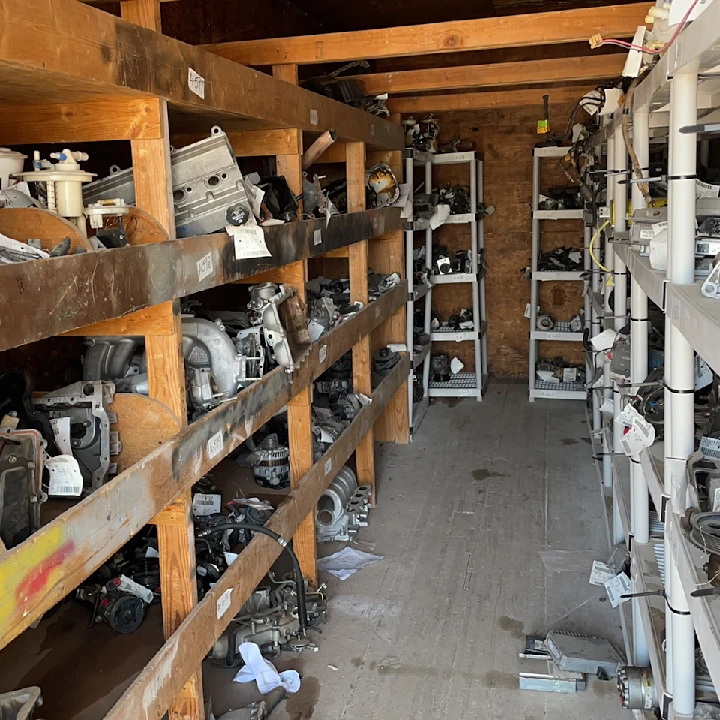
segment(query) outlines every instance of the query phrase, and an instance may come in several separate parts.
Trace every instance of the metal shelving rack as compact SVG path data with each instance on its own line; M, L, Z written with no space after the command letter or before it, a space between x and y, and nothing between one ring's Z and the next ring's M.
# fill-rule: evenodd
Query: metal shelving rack
M563 282L583 281L585 273L578 271L539 271L537 267L540 250L541 230L540 222L571 219L582 220L584 216L583 209L553 210L539 210L541 159L562 159L569 149L565 147L542 147L533 149L532 229L531 293L529 345L529 399L532 403L536 398L553 399L584 399L586 395L585 384L578 382L553 383L539 380L536 376L536 367L538 356L538 341L583 342L583 332L572 332L568 322L557 322L551 331L538 330L536 326L538 311L539 283L544 281ZM584 232L584 268L589 268L588 231ZM589 314L586 307L585 324L589 322Z
M413 339L414 333L415 303L423 301L424 319L423 332L430 336L431 326L431 303L432 285L429 281L431 276L432 246L432 230L427 219L408 220L405 232L406 275L408 282L408 294L406 320L407 326L407 345L409 349L414 349ZM411 435L418 429L429 403L430 356L432 339L418 353L413 352L412 361L412 373L422 372L423 397L418 401L414 401L414 382L408 382L409 423ZM415 183L415 168L422 165L426 192L430 191L432 184L432 153L420 151L409 147L403 153L405 180L410 189L407 201L412 208ZM427 273L428 283L414 285L414 241L416 232L424 232L425 244L425 269Z
M469 224L471 229L471 245L470 250L471 266L475 272L432 276L432 284L469 283L472 287L472 295L474 328L469 331L454 332L441 328L430 333L432 341L474 342L475 366L474 371L458 373L445 383L429 381L429 397L474 397L481 402L487 379L487 355L485 293L485 268L480 266L480 257L484 248L483 213L477 209L483 204L483 158L479 152L463 152L436 154L431 161L434 166L457 164L468 164L470 172L470 196L471 212L465 214L451 215L445 224Z
M710 587L704 567L708 556L689 542L680 521L690 500L686 488L687 458L694 450L694 351L720 373L720 302L703 297L694 275L697 134L686 130L697 126L699 105L705 113L720 109L717 57L720 52L720 2L707 5L700 20L685 27L636 89L630 106L618 109L594 140L598 150L607 145L608 203L614 203L614 238L625 232L628 184L622 181L628 169L628 153L621 127L624 115L630 117L633 147L641 168L648 167L650 128L669 124L668 211L668 273L655 271L635 247L606 242L603 262L612 273L614 288L603 282L604 298L593 299L593 334L598 334L609 316L609 292L614 289L613 325L618 328L629 308L631 332L631 383L643 382L648 372L648 297L665 313L665 439L626 462L617 453L623 426L613 420L623 408L623 397L613 390L606 361L603 397L615 397L614 417L601 421L596 398L593 404L593 428L603 421L605 441L601 462L603 485L612 498L612 541L628 543L632 558L633 593L659 589L667 596L667 602L657 596L637 597L624 605L632 610L621 615L626 627L628 660L634 665L651 668L662 718L691 718L696 710L696 687L707 680L696 676L695 647L697 639L713 684L720 689L720 595L698 596L693 592ZM633 210L647 207L636 182L631 185ZM627 304L627 272L630 276L630 308ZM651 501L660 518L650 511Z

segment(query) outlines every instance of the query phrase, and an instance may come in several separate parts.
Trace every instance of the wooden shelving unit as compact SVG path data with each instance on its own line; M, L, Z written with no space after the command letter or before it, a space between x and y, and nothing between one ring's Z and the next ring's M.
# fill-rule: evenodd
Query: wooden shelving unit
M125 440L123 453L134 461L121 474L41 528L22 544L0 553L0 648L8 644L69 593L150 521L158 526L165 643L116 704L106 718L163 717L204 718L201 665L204 656L281 553L280 544L258 534L200 603L197 599L190 491L192 485L287 404L290 433L291 491L267 525L293 544L306 577L315 580L314 504L338 471L355 452L359 482L374 485L374 439L408 442L407 384L411 363L407 353L375 389L371 383L372 351L390 342L404 342L406 292L400 210L365 210L365 153L382 151L399 173L404 136L400 126L298 88L296 65L274 66L272 77L160 34L158 0L131 0L122 3L122 19L71 0L8 2L0 4L0 70L14 81L0 89L0 145L121 140L131 142L137 205L147 223L124 248L0 267L3 306L0 351L64 333L79 335L145 335L151 397L134 397L134 413L141 418L152 404L157 420ZM279 367L196 421L187 425L178 299L209 288L257 276L293 286L304 300L308 260L328 253L348 259L352 298L366 307L314 343L298 369L289 374ZM223 233L176 240L170 188L169 148L202 137L215 123L224 127L238 156L276 155L278 169L296 194L301 191L303 135L335 128L341 141L334 155L348 167L348 214L326 220L308 220L264 229L271 259L235 261L232 239ZM310 405L313 380L352 348L355 389L373 397L324 456L313 464ZM379 272L397 272L404 280L378 300L368 304L368 266ZM196 94L188 84L189 70L204 78L204 93ZM213 271L199 278L197 261L208 259Z

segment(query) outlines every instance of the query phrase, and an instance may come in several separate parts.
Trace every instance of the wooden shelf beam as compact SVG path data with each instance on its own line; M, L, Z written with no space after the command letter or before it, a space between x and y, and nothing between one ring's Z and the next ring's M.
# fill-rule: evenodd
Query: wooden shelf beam
M343 139L365 142L379 148L400 149L405 141L401 129L385 120L274 78L73 0L4 0L0 6L0 74L14 79L0 88L0 108L29 104L44 105L82 102L99 99L106 95L126 95L129 99L153 96L168 101L174 130L180 132L205 132L216 123L226 130L292 128L319 133L334 127ZM188 79L191 70L204 79L204 88L199 95L190 90Z
M650 6L647 2L558 11L398 27L382 29L224 43L200 46L207 50L245 65L260 66L294 63L301 65L350 61L358 58L373 59L514 47L565 43L585 41L598 32L606 37L632 37L639 25L645 24L645 17Z
M4 646L76 587L141 529L153 517L243 442L360 340L406 303L407 283L403 282L315 342L298 369L291 374L278 367L230 400L182 430L179 434L32 535L28 540L0 555L0 647ZM223 451L212 457L208 456L207 442L219 434L223 437Z
M550 103L559 103L579 100L585 94L595 87L583 85L582 86L527 89L518 90L490 91L474 93L462 93L447 95L431 95L391 98L387 104L392 113L417 113L453 110L473 110L538 105L543 105L542 94L550 94Z
M0 266L0 301L4 309L0 337L0 351L113 318L121 318L126 321L131 334L134 330L128 314L171 300L328 252L370 237L403 227L399 208L385 208L341 216L333 216L327 225L325 219L310 220L265 228L265 238L272 257L239 261L235 259L233 240L223 233L166 242ZM203 269L201 278L197 272L200 261Z
M161 717L172 699L209 650L215 639L219 637L282 552L280 545L266 536L258 534L234 562L139 675L107 715L104 720L124 720L129 717L147 720ZM322 493L351 455L362 438L367 436L375 422L407 377L410 369L409 356L405 355L372 395L372 403L362 409L341 436L308 471L289 496L275 512L266 526L288 540L295 534L302 521L314 507ZM221 598L229 598L229 603L223 613Z
M626 54L615 54L518 62L506 62L483 65L434 68L353 76L361 83L368 95L420 92L430 92L442 90L510 86L532 84L547 85L551 83L614 79L621 74L626 60Z

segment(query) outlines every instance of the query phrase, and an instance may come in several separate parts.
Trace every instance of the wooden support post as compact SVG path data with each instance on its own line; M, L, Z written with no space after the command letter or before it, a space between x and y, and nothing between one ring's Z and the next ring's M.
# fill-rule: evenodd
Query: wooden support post
M346 148L347 202L348 213L365 210L365 143L347 143ZM349 247L350 302L368 303L368 240L363 240ZM372 364L371 351L371 337L365 337L353 347L353 390L370 396L372 392L371 379ZM359 485L370 485L372 489L372 504L376 503L374 452L374 434L371 429L358 445L356 451L356 472Z
M375 441L407 444L410 440L408 397L407 383L411 381L411 376L398 391L376 423L373 429ZM386 274L397 273L401 278L405 277L404 233L398 230L374 239L368 244L368 265L376 272ZM406 343L406 306L404 306L372 333L371 349L373 352L392 343ZM403 176L402 150L385 153L389 156L384 161L389 164L399 181ZM390 121L400 124L401 116L397 114L390 117ZM408 350L412 356L412 346Z
M152 520L157 524L163 627L166 639L170 637L197 604L196 561L191 491L186 490ZM152 215L167 232L171 241L176 237L172 194L169 131L166 100L154 99L153 114L160 131L160 139L140 139L131 141L131 147L137 206ZM145 342L150 396L163 402L175 412L184 427L187 423L184 366L182 352L182 330L178 302L166 305L167 320L172 324L172 332L145 336ZM205 714L202 687L202 670L199 666L168 710L169 720L204 720ZM161 29L159 0L129 0L121 4L122 18L160 33Z
M312 388L308 387L291 400L288 406L288 417L291 487L295 488L305 474L313 465L312 406ZM306 516L293 537L293 548L299 560L304 576L316 585L317 581L315 525L315 507L312 512ZM302 132L298 129L290 129L292 153L276 155L277 174L284 176L292 192L298 196L302 191ZM304 304L306 298L305 285L307 278L307 261L302 261L283 268L283 282L294 287ZM294 85L298 85L298 69L296 65L277 65L272 68L273 77ZM297 213L299 217L302 211L302 203Z

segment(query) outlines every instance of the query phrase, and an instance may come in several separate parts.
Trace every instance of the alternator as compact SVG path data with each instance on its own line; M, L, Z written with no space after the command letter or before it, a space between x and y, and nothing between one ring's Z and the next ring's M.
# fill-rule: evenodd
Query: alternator
M253 473L256 481L260 486L278 489L289 487L290 476L289 453L289 448L279 444L277 434L271 434L258 444L251 455L250 461L253 467Z
M620 670L617 680L617 686L622 707L626 709L637 710L651 710L658 707L658 701L651 669L645 667L623 666Z

